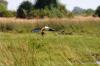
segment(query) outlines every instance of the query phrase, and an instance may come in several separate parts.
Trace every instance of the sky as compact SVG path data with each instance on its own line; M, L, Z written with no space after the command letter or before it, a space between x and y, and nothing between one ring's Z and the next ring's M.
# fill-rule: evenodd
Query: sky
M82 8L85 9L91 8L95 10L100 4L100 0L59 0L59 2L65 5L67 9L71 11L73 8L77 6ZM8 9L11 10L16 10L21 2L26 1L24 0L7 0L8 2ZM28 0L34 3L36 1L32 0Z

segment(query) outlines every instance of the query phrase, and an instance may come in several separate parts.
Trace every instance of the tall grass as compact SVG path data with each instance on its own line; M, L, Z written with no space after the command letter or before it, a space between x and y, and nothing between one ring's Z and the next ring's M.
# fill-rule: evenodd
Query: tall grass
M100 31L100 20L96 18L96 19L89 18L91 19L87 18L86 20L81 20L81 18L78 19L50 19L52 20L48 19L45 19L41 20L43 19L37 20L18 20L20 19L12 20L8 19L8 22L5 18L4 23L1 19L0 24L0 31L3 32L9 32L24 33L29 33L30 32L31 34L32 29L39 27L41 28L42 27L46 25L47 25L59 32L64 31L66 35L67 33L80 34L87 34L92 35L90 34L94 35L92 34L99 35Z
M100 36L100 20L98 19L88 19L88 18L85 20L77 19L54 19L48 20L50 19L42 20L23 20L15 19L17 20L7 19L7 21L4 17L4 21L0 19L0 65L3 66L97 66L96 61L100 61ZM42 27L44 26L47 25L56 30L55 32L46 32L46 34L43 38L40 34L32 33L31 34L31 30L37 27ZM71 35L67 35L70 33L72 33ZM64 34L61 32L64 31Z
M92 36L88 36L72 35L73 36L67 35L67 36L56 34L56 37L54 33L50 33L43 37L41 35L32 33L24 34L5 33L0 33L0 64L3 66L60 66L58 65L63 66L97 66L97 64L95 62L98 60L100 60L100 52L99 54L100 49L99 48L100 38L95 36L91 37Z

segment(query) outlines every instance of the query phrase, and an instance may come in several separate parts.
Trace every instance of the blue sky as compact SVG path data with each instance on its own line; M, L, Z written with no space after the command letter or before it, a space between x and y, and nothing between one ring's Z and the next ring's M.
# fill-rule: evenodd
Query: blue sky
M100 0L59 0L60 2L61 3L65 5L67 6L65 7L69 10L73 10L72 9L77 6L85 9L91 8L95 10L100 4ZM8 2L8 9L11 10L16 10L21 2L26 0L7 0ZM32 1L34 2L34 0L29 0Z

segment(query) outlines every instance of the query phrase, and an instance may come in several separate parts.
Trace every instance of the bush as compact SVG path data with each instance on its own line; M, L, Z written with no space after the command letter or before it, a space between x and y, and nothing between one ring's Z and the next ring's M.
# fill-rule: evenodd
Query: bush
M15 13L12 11L7 11L7 9L5 5L4 4L0 4L0 17L11 17L15 16Z
M95 12L95 15L99 17L100 17L100 6L98 6Z
M3 17L14 17L15 16L15 12L9 11L3 11L2 14Z
M33 6L34 8L31 13L33 17L38 18L43 18L47 17L52 18L58 18L69 17L69 14L68 14L66 9L64 5L59 4L58 5L56 0L55 1L51 0L49 3L48 0L44 0L46 1L44 2L45 1L42 2L41 0L37 0L36 4ZM47 1L47 3L45 2ZM55 4L57 5L54 5Z
M47 17L54 18L58 17L57 18L67 17L68 16L69 18L69 14L66 13L68 12L57 8L53 8L53 6L50 10L48 7L43 8L45 9L36 9L32 10L31 14L32 14L33 17L37 17L42 18Z
M85 12L86 16L90 16L94 14L94 10L90 9L87 9Z
M30 17L30 13L33 7L32 3L28 1L23 1L25 2L22 2L17 11L17 17L19 18L23 18Z

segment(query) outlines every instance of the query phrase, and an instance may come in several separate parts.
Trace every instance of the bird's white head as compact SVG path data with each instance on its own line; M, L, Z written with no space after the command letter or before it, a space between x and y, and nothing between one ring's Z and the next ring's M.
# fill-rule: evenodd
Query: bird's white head
M47 26L43 27L46 29L44 30L49 30L51 28Z

